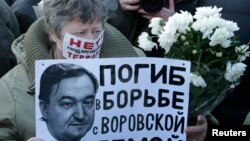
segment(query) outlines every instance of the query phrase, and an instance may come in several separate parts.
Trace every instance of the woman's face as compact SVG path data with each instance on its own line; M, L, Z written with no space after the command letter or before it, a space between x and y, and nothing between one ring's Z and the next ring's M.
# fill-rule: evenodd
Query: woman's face
M77 19L70 21L66 23L65 24L61 31L61 38L58 38L55 34L54 32L50 32L50 35L52 39L56 44L56 47L54 55L55 55L55 58L63 58L62 55L62 50L63 40L65 33L67 33L80 37L88 39L96 39L103 30L102 22L97 20L92 23L83 23L80 19Z

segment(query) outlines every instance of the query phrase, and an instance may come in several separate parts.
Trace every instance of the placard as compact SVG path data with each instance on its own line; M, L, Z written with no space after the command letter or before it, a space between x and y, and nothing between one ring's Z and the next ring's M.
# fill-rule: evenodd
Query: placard
M186 141L186 134L184 130L187 126L188 105L189 101L190 67L190 62L186 61L162 58L110 58L108 59L91 59L73 60L69 59L59 60L42 60L36 61L35 71L36 79L36 136L49 141L56 140L60 140L66 135L59 135L62 133L69 134L65 137L73 137L69 130L75 130L85 132L80 141L172 141L176 140L181 141ZM85 109L78 105L80 101L84 107L93 104L89 101L69 99L71 98L61 101L55 103L62 107L67 110L62 114L58 111L54 112L49 110L58 109L50 106L52 102L45 104L43 100L39 99L41 88L45 89L49 95L52 93L48 98L57 97L61 94L68 93L75 95L81 96L85 93L96 88L96 87L85 90L79 92L77 85L81 85L80 81L88 78L76 79L82 75L72 77L68 76L54 84L51 89L50 83L57 82L62 72L52 75L45 87L40 86L41 81L47 69L54 65L63 66L72 65L71 69L80 68L84 68L96 78L98 85L98 88L94 96L94 116L93 123L88 131L84 130L86 115ZM59 125L56 130L51 132L59 132L57 133L51 133L47 127L48 120L58 117L54 122L61 122L54 125ZM88 82L82 82L83 87L88 86ZM68 92L73 86L78 90L72 90ZM66 85L70 89L61 88ZM61 139L55 139L55 136L61 137ZM50 72L55 73L55 68ZM50 113L57 114L51 116Z

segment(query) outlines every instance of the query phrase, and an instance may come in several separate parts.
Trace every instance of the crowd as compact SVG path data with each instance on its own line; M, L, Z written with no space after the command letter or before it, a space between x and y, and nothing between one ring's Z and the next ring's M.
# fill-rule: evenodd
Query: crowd
M138 38L141 32L149 31L148 26L150 20L154 17L160 17L167 21L174 13L183 10L189 10L192 14L197 6L212 6L223 7L222 15L226 19L236 21L241 29L237 33L243 43L247 44L250 40L249 36L250 30L248 24L250 21L250 11L247 6L250 2L250 0L167 0L163 8L156 12L149 13L139 5L141 0L54 0L47 0L41 1L45 4L43 11L39 5L40 0L1 0L0 3L0 102L0 140L27 140L35 135L35 127L34 68L35 60L46 59L59 59L68 58L63 55L61 47L64 33L71 33L72 35L93 40L103 32L105 39L102 44L100 58L127 57L163 57L164 49L154 49L151 51L144 51L136 47ZM248 66L244 76L241 77L241 82L233 91L221 104L216 107L212 113L221 125L237 125L250 124L250 103L248 102L250 98L249 92L250 68L250 58L247 58L245 62ZM201 115L197 119L197 124L186 128L186 132L188 137L188 141L200 141L204 140L207 132L207 119L209 124L209 119Z

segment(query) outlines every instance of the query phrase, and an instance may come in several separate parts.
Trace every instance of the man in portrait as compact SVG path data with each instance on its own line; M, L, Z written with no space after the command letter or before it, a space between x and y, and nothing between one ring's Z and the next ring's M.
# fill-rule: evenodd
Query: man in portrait
M60 63L49 66L43 73L41 77L40 83L39 104L42 116L42 120L46 123L48 130L53 137L57 140L64 141L79 141L91 128L94 122L95 114L95 96L97 92L98 88L98 82L94 75L82 67L74 64Z

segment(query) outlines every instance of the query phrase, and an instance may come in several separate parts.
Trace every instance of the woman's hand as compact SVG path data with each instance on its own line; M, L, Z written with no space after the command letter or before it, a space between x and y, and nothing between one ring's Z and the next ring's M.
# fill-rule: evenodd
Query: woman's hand
M187 135L187 141L204 141L205 138L207 133L207 121L205 117L206 116L200 115L197 117L197 121L195 126L190 126L185 129L185 131Z

